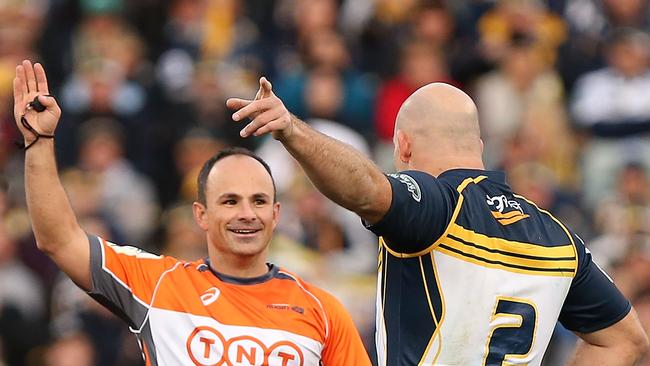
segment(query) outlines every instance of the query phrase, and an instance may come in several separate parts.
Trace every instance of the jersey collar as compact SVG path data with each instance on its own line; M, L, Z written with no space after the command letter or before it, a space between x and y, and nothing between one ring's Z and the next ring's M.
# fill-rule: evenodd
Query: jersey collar
M209 258L205 258L203 261L207 266L211 273L213 274L220 280L227 283L239 285L250 285L263 283L268 281L275 277L280 268L271 263L267 263L267 267L269 268L269 271L261 276L248 278L243 278L232 276L218 272L212 268Z
M471 169L457 168L448 170L442 173L438 177L439 179L443 178L455 178L461 181L468 177L477 177L482 175L487 176L489 180L506 185L507 185L505 173L502 171L485 170L477 169Z

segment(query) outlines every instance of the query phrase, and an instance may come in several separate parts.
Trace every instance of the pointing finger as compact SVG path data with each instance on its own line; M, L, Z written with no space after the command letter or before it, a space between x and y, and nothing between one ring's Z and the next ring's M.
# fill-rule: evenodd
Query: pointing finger
M18 85L16 86L21 90L22 100L19 102L23 103L29 91L28 90L26 79L25 68L21 65L20 65L16 67L16 77L18 81Z
M263 97L268 97L272 95L272 86L271 84L266 77L261 77L260 80L260 88L262 91Z

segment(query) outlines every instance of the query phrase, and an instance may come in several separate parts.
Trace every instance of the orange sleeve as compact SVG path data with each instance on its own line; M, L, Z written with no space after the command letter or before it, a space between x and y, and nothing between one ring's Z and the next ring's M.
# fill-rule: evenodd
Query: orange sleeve
M165 272L177 265L178 261L173 258L155 255L134 247L117 245L95 236L89 235L91 258L92 290L88 293L103 305L126 321L132 326L138 326L141 315L150 305L157 285Z
M322 302L328 317L329 333L326 340L322 355L322 366L329 366L348 365L363 366L370 366L371 362L369 358L368 353L363 344L360 336L349 314L337 299L323 291L319 291L319 297Z

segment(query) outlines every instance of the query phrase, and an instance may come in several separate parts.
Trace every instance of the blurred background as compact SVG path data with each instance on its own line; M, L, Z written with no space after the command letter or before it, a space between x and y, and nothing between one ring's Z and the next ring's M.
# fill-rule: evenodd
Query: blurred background
M61 178L84 228L115 242L139 246L150 251L192 260L207 256L203 234L194 223L191 212L197 172L204 161L221 148L237 144L256 150L272 167L283 206L281 224L272 245L272 261L289 268L337 295L351 312L373 358L376 238L362 227L356 215L332 204L318 193L279 144L267 138L240 139L224 103L226 97L253 97L260 75L266 75L289 109L314 127L356 147L387 171L391 171L393 123L400 105L408 95L426 83L443 80L468 92L479 105L488 168L506 170L513 189L553 212L581 235L596 258L633 302L645 326L650 327L650 43L650 5L648 0L173 0L0 0L0 365L101 366L143 365L136 340L122 323L76 288L35 246L25 206L22 169L24 153L13 145L19 136L13 120L11 86L15 67L23 58L42 62L64 113L55 136ZM544 365L563 365L576 340L572 334L558 326Z

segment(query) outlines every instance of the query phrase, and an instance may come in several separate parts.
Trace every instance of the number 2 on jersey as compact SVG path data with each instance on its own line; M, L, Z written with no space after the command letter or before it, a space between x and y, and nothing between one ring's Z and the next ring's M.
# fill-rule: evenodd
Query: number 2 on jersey
M493 327L487 342L486 351L486 356L483 363L484 366L501 366L506 358L513 359L524 357L529 353L532 347L536 329L537 317L536 309L534 305L528 301L521 299L505 297L498 297L494 313L491 320Z

